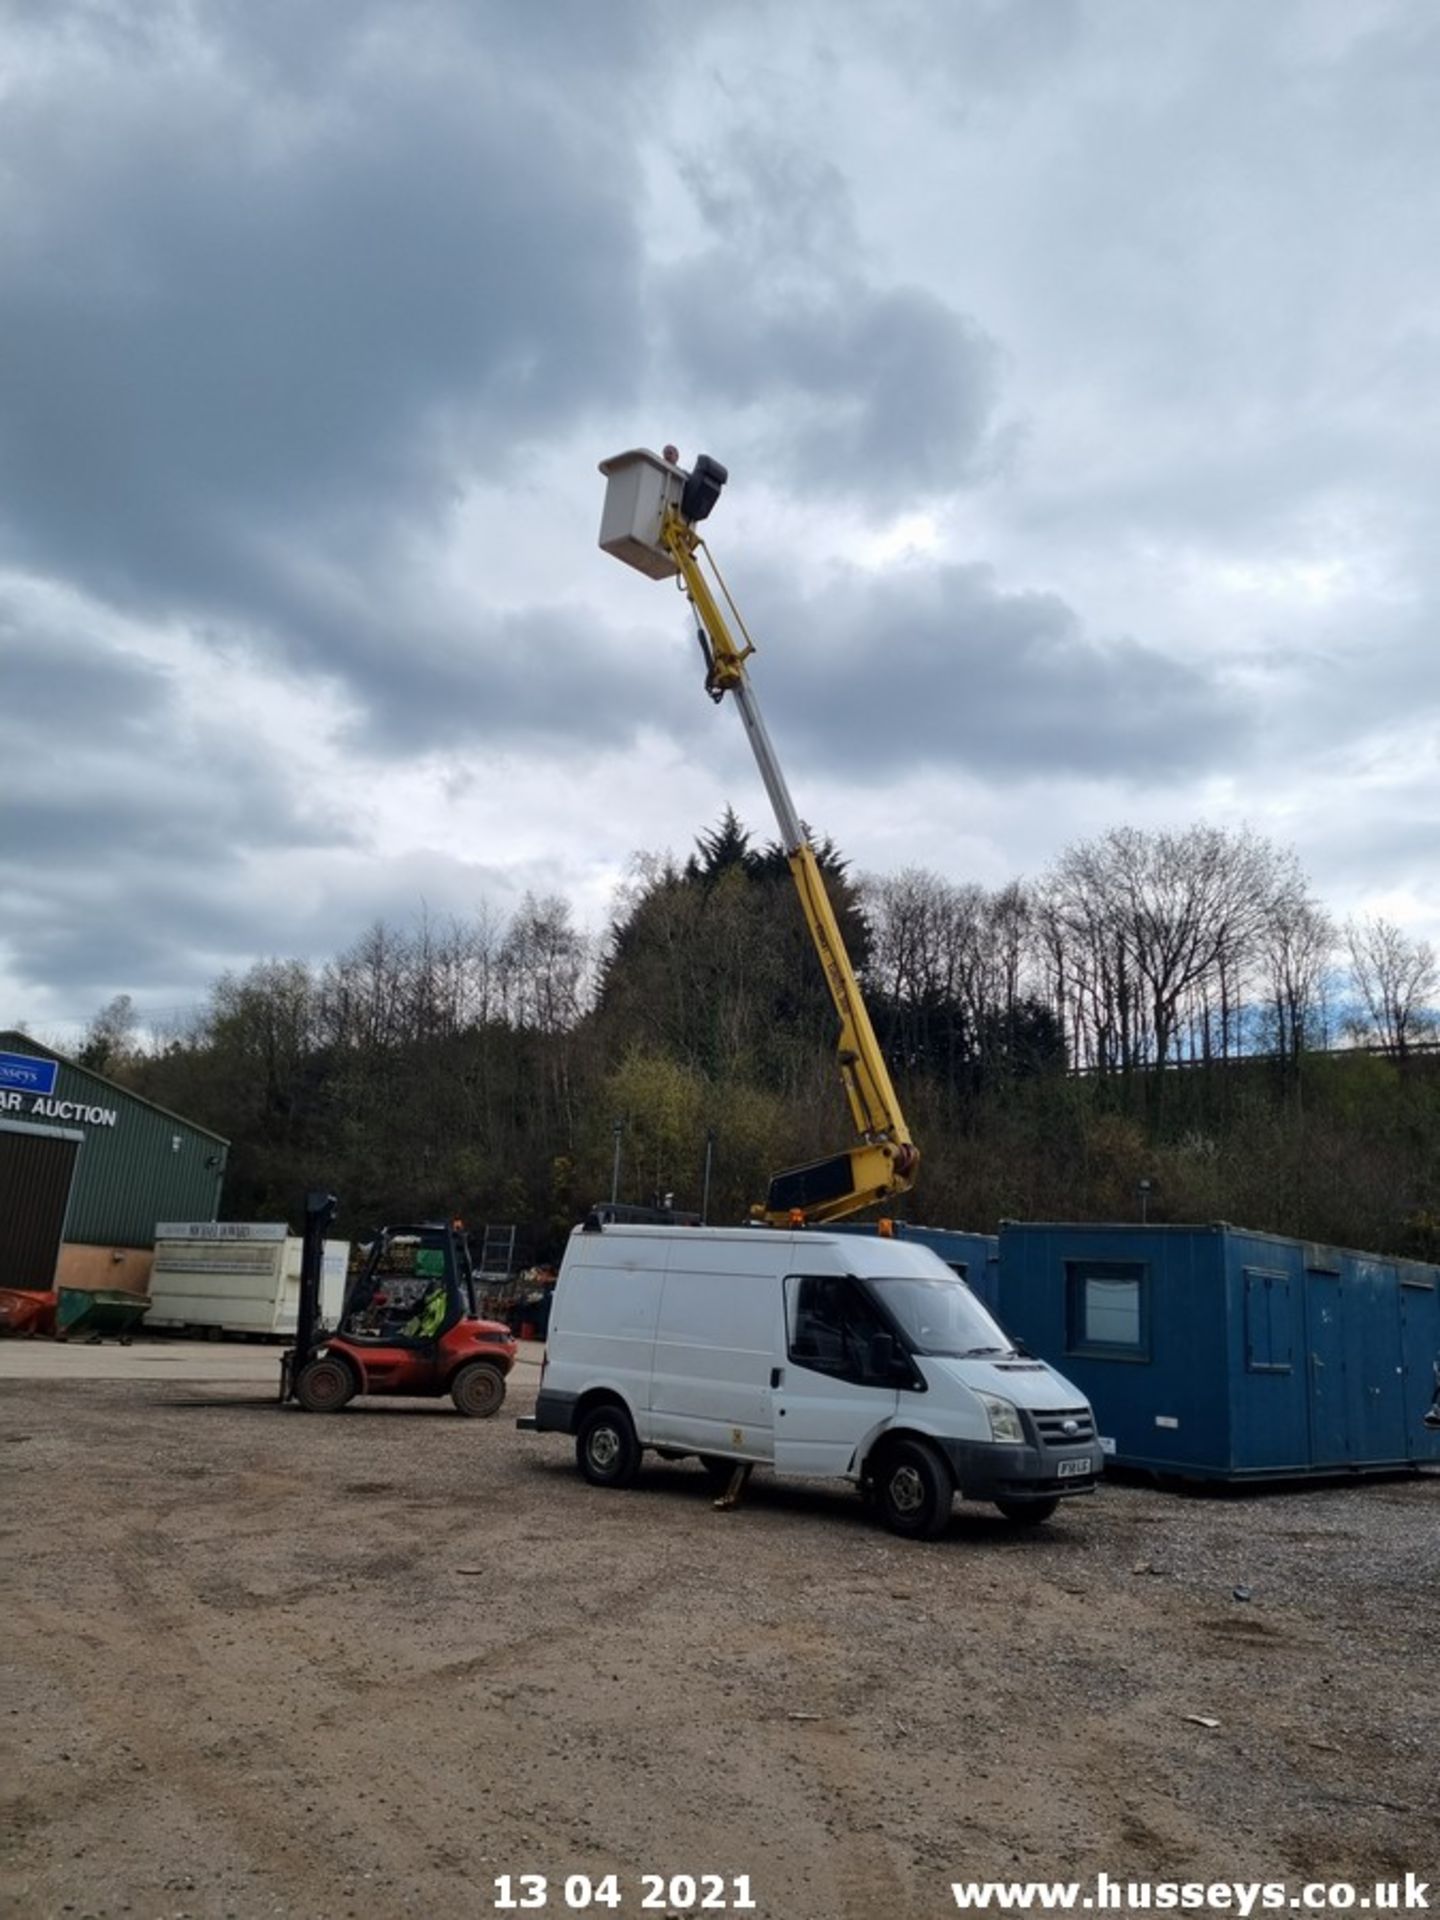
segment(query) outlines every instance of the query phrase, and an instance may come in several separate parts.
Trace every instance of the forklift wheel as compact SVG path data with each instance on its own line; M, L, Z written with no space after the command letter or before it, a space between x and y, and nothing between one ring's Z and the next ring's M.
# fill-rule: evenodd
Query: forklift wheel
M349 1366L339 1359L323 1357L308 1363L301 1371L295 1383L295 1397L303 1409L310 1412L336 1412L343 1408L356 1392L355 1378Z
M462 1414L476 1418L489 1418L498 1411L505 1398L506 1386L504 1377L496 1367L484 1362L474 1362L462 1367L453 1378L450 1389L452 1400Z

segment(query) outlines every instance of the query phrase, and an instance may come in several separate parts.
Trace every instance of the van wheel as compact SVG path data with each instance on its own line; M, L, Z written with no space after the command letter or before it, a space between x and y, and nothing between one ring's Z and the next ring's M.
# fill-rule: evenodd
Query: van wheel
M882 1452L874 1472L875 1495L882 1520L890 1530L904 1537L921 1539L937 1537L946 1527L950 1517L955 1485L948 1464L935 1448L920 1440L899 1440L889 1446Z
M1057 1497L1033 1501L1000 1499L994 1503L1007 1521L1016 1526L1029 1527L1037 1526L1049 1520L1057 1510L1060 1503Z
M585 1416L577 1434L576 1449L577 1464L581 1473L592 1485L615 1488L631 1486L638 1474L641 1452L628 1413L617 1403L606 1403L595 1408Z

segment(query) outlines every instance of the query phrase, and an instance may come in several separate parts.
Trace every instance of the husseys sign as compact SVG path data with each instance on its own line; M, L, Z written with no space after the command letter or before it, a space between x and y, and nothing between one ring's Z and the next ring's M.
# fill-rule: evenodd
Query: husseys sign
M94 1126L115 1127L118 1119L117 1110L85 1102L56 1098L54 1092L57 1070L57 1061L16 1053L0 1052L0 1113L15 1113L39 1120L57 1120Z

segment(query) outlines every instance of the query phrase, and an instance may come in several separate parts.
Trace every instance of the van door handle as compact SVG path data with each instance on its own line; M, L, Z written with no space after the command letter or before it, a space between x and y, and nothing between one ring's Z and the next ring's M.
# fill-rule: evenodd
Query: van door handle
M783 1380L783 1369L780 1367L775 1367L771 1369L770 1378L770 1385L772 1389L780 1387Z

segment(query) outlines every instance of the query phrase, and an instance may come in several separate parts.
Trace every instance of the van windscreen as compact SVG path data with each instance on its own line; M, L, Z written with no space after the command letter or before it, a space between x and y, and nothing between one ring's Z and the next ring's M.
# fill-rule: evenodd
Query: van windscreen
M863 1284L896 1321L915 1351L934 1356L970 1357L1014 1354L1013 1344L968 1286L957 1278L892 1275L866 1279Z

